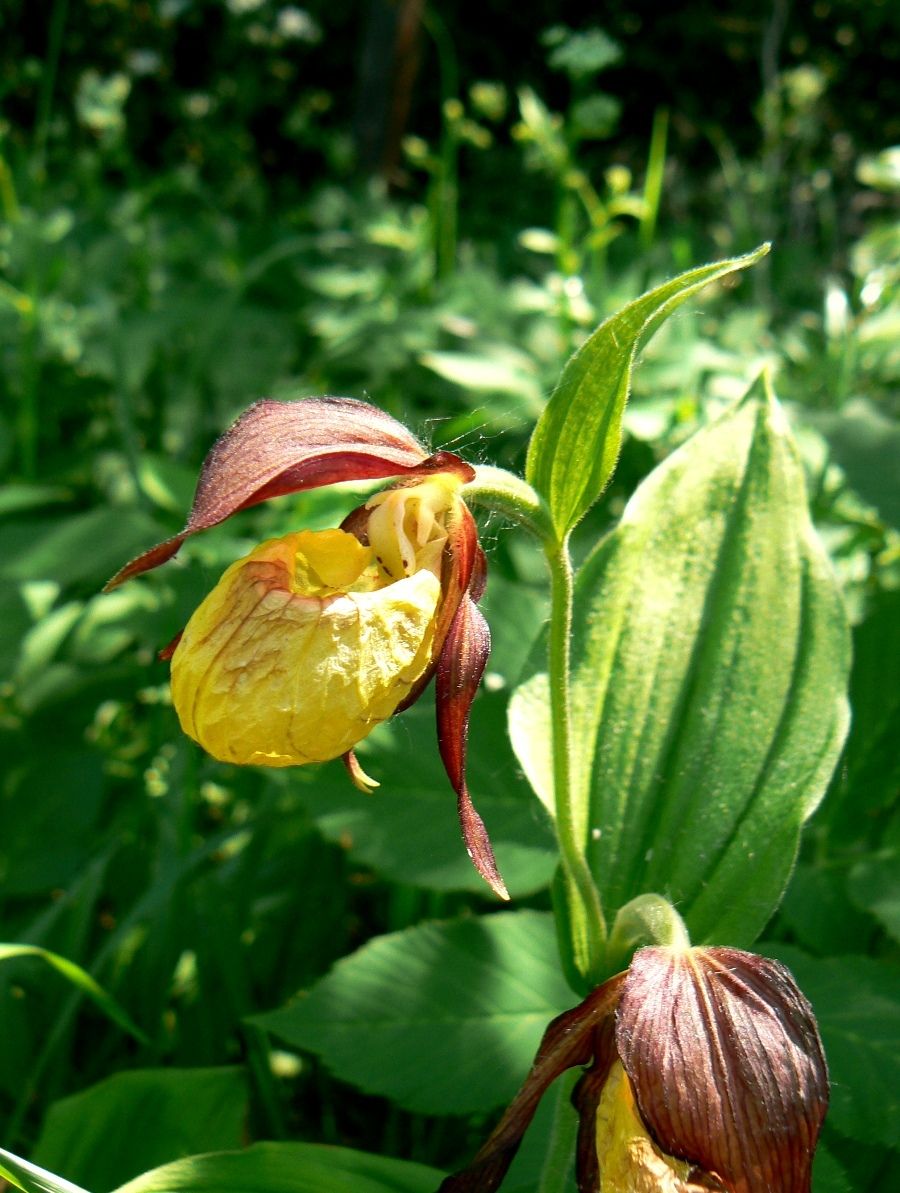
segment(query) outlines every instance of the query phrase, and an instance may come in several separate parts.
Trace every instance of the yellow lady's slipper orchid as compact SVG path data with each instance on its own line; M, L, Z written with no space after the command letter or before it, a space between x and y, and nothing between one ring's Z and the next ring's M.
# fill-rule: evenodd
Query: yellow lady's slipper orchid
M322 398L291 402L261 401L252 406L213 447L204 464L186 529L128 564L107 584L107 590L172 558L185 538L267 498L346 480L399 477L394 485L351 513L338 530L298 532L264 543L229 567L164 657L171 657L173 702L184 731L215 757L230 763L282 767L343 758L355 783L372 786L353 756L353 747L379 723L412 704L435 675L439 748L457 797L463 836L475 866L499 895L507 897L484 826L472 804L465 781L465 751L469 710L490 650L490 633L476 605L484 589L485 564L472 517L460 493L475 472L451 452L430 454L402 425L372 406L348 399Z

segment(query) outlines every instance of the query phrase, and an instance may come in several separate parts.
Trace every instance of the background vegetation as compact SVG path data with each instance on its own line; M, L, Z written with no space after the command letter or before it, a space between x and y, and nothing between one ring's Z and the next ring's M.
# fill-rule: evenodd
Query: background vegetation
M340 766L272 775L220 766L180 737L157 654L229 562L264 536L333 523L358 497L316 493L254 510L184 548L184 562L101 598L99 588L126 558L181 527L200 461L215 436L255 397L329 393L367 398L470 459L519 469L530 429L566 358L603 316L677 270L774 240L771 257L675 316L642 354L616 481L577 533L585 553L655 463L724 408L768 364L801 446L815 520L831 554L854 626L853 730L830 792L810 826L787 898L759 947L788 960L819 1014L835 1085L817 1189L883 1189L900 1144L900 892L897 746L900 735L900 425L900 148L900 16L889 2L719 5L693 0L660 19L646 0L601 4L587 26L579 4L485 5L425 8L418 33L397 57L397 9L382 2L295 7L270 0L156 0L144 3L9 0L0 14L0 459L7 482L0 491L0 938L29 946L0 952L0 1143L100 1193L177 1156L264 1140L328 1141L449 1169L468 1156L524 1073L543 1023L572 999L555 967L547 887L556 860L549 830L506 744L505 705L545 613L544 575L534 551L498 521L485 526L492 575L485 605L496 644L472 729L471 779L517 905L515 930L533 954L532 1002L499 985L493 996L522 1029L488 1065L453 1026L416 1017L442 948L431 921L493 910L463 853L427 710L419 706L370 738L363 761L383 786L370 800L349 789ZM355 962L392 1017L357 1003L348 1026L328 1019L350 970L330 966L376 937ZM40 950L65 957L97 980L128 1019L59 973ZM514 1183L532 1189L541 1121ZM300 1015L278 1010L306 989ZM398 9L417 27L414 2Z

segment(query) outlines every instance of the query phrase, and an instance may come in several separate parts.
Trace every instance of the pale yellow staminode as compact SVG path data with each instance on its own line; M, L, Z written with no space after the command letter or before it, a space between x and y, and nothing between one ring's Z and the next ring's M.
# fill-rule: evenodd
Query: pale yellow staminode
M395 579L425 567L439 575L441 558L447 539L445 516L455 502L461 483L454 475L443 474L417 484L385 491L374 496L366 505L371 512L368 523L368 537L378 563L387 576Z
M389 492L372 499L368 548L345 531L300 532L267 542L230 567L193 615L172 658L172 696L183 730L216 758L233 763L281 767L330 760L345 753L396 710L431 663L436 618L441 598L440 570L447 535L443 524L459 485L433 480Z
M619 1061L614 1064L602 1092L596 1120L596 1133L600 1178L599 1193L702 1193L701 1187L689 1180L691 1165L661 1152L650 1137L638 1113L630 1083Z

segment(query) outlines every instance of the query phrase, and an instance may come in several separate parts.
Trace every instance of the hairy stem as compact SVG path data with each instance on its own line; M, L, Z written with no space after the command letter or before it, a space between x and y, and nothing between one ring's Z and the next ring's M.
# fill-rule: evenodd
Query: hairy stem
M592 984L601 968L606 936L606 927L599 895L586 860L586 817L577 809L572 779L572 736L570 686L570 659L573 593L573 575L567 541L546 551L551 575L551 609L549 633L549 675L552 739L553 778L557 836L560 848L569 914L570 945L575 966L584 979Z

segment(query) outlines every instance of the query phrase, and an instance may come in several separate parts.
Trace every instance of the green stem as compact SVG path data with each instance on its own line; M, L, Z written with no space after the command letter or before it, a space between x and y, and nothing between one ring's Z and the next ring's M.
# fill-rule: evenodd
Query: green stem
M665 897L655 893L646 893L635 898L621 908L617 914L609 936L606 959L607 973L611 975L628 967L635 950L643 946L661 946L677 951L684 951L690 949L690 939L686 926L677 911Z
M21 217L15 186L11 170L4 158L0 154L0 208L7 223L13 224L18 222Z
M662 191L665 169L668 126L668 109L658 107L654 116L643 196L643 211L640 221L640 244L646 252L651 248L654 238Z
M49 25L48 44L43 67L35 124L35 132L33 160L36 164L39 181L43 182L46 146L52 112L54 94L68 10L69 0L55 0L51 13Z
M497 512L522 525L548 546L555 543L555 532L549 510L534 489L521 478L501 468L489 465L476 465L474 479L463 487L463 496L467 503L479 505Z
M573 600L573 575L567 540L551 548L546 548L551 577L551 608L549 632L549 674L554 790L557 835L560 849L568 904L570 941L575 967L587 982L594 985L602 964L606 937L606 926L600 898L586 859L587 818L576 809L572 780L572 739L570 685L570 652Z
M535 1193L567 1193L572 1187L572 1171L578 1124L578 1120L571 1103L572 1091L581 1073L567 1072L555 1083L554 1090L553 1119L545 1155Z

